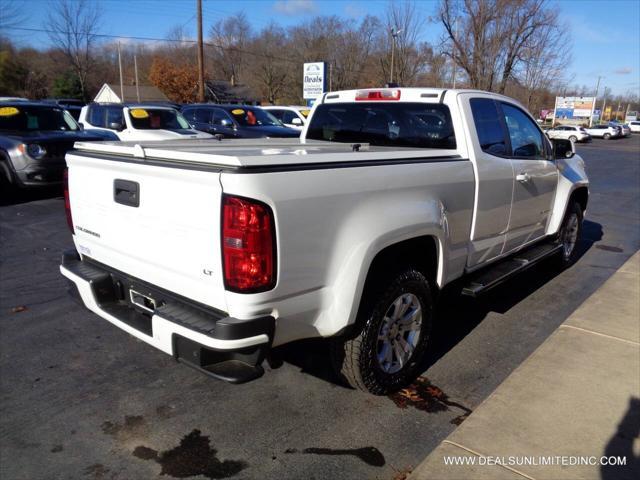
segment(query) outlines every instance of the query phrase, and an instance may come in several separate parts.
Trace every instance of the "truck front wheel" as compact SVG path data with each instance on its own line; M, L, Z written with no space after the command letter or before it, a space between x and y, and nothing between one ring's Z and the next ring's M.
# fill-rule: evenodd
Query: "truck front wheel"
M432 300L428 282L422 273L411 267L396 275L389 283L373 292L364 292L365 298L360 308L358 323L359 327L350 335L336 339L332 345L332 355L336 371L353 387L377 395L384 395L400 389L415 378L426 350L432 322Z
M566 268L575 263L579 256L578 247L582 232L583 212L578 202L573 201L568 205L558 237L558 242L561 246L560 264L561 268Z

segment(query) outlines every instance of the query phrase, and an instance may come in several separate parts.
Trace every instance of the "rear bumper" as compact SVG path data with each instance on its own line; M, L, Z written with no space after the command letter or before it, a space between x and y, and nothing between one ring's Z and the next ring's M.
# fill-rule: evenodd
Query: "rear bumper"
M76 251L66 251L62 257L61 272L70 282L70 294L92 312L139 339L173 356L177 360L213 377L233 383L241 383L260 377L264 372L261 365L272 343L275 326L275 318L268 316L247 320L240 320L227 316L222 312L188 300L86 258L81 259ZM138 292L155 303L147 308L133 302L131 291Z

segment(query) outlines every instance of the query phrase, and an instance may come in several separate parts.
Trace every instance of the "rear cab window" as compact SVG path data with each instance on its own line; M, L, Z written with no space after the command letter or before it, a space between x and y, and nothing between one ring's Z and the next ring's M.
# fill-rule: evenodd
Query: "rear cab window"
M412 102L393 103L381 102L360 102L356 103L340 103L322 104L317 107L308 127L306 137L308 139L341 142L364 142L377 146L412 147L425 148L456 149L456 140L449 109L446 105Z

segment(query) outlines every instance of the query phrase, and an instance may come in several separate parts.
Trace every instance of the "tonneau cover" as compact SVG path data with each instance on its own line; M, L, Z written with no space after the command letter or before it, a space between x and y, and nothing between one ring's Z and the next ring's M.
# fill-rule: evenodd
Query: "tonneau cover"
M317 141L313 140L303 143L298 139L250 139L236 140L224 139L220 141L207 139L201 140L187 140L144 142L76 142L75 149L79 152L95 153L101 155L129 157L141 160L148 159L174 161L233 167L257 167L269 165L281 165L354 161L384 160L457 156L457 150L404 148L371 146L365 143L360 144Z

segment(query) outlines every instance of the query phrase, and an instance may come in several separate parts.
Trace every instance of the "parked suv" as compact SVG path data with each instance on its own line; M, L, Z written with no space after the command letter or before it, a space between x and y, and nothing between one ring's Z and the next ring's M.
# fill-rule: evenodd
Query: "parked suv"
M82 108L80 116L80 122L86 130L99 130L115 132L119 140L126 141L159 140L197 138L213 138L208 134L194 130L184 118L181 113L172 107L146 104L108 104L92 103Z
M577 142L585 142L591 140L591 137L587 132L584 127L564 125L559 125L546 131L547 136L551 139L556 139L560 138L569 140L574 143Z
M629 125L630 131L634 133L640 133L640 121L630 121L628 125Z
M300 132L294 129L286 127L272 115L260 107L241 105L193 104L182 107L182 112L185 117L195 129L213 134L221 135L230 138L278 138L299 137Z
M586 132L593 137L604 138L602 139L608 140L612 138L616 138L621 136L621 129L610 125L595 125L590 128L586 128Z
M630 127L626 124L618 123L610 123L610 126L612 126L620 129L620 133L622 137L627 137L631 135L631 131Z
M68 111L58 105L18 100L13 102L0 102L0 183L5 183L12 187L31 187L61 184L65 165L64 157L67 151L71 149L76 141L118 140L112 132L83 131Z

